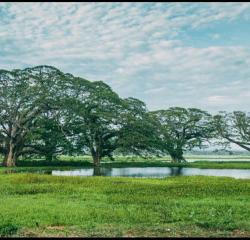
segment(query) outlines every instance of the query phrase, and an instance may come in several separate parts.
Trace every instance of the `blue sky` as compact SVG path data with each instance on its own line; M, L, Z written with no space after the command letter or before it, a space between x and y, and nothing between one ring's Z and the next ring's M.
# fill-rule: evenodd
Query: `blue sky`
M237 110L249 111L250 101L250 3L142 3L0 3L0 68L6 69L21 68L39 65L52 65L63 71L91 80L102 80L108 84L123 97L136 97L146 102L149 110L164 109L172 106L195 107L203 109L213 113L222 110L232 111Z

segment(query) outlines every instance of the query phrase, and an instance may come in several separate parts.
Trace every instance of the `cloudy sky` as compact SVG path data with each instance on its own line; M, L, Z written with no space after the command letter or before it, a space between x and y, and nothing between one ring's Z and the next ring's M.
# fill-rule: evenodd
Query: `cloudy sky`
M196 107L213 112L220 110L240 110L249 111L250 101L250 3L142 3L0 3L0 68L6 69L21 68L39 65L52 65L63 71L92 80L102 80L108 84L123 97L133 96L145 101L150 110L163 109L173 106Z

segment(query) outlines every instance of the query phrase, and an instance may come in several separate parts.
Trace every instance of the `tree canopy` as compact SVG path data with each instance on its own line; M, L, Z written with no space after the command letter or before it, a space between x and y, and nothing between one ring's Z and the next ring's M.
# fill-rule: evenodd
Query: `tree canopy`
M173 107L166 110L149 111L143 101L132 97L122 98L109 86L101 81L92 82L62 71L50 66L39 66L22 70L16 69L9 71L0 69L0 152L4 157L3 165L8 166L14 166L19 157L36 156L42 156L49 161L53 160L60 154L90 154L95 165L99 166L103 157L108 157L114 161L114 153L144 156L169 154L176 163L185 161L183 154L186 150L190 150L196 147L203 148L211 138L219 138L236 144L249 151L250 147L250 117L247 113L236 111L232 113L221 113L213 117L205 111L194 108Z
M250 151L250 114L240 111L234 111L230 113L225 112L221 112L213 117L213 120L216 131L219 137L225 140L229 143L230 142L235 144L248 151Z
M145 138L143 132L144 125L143 122L146 115L146 107L144 103L137 99L132 98L124 99L120 98L109 86L101 81L91 82L85 79L74 76L68 73L64 73L54 67L46 66L40 66L36 67L10 71L0 70L0 105L1 109L0 116L0 150L4 157L4 166L14 166L18 157L28 155L44 155L48 161L58 154L63 152L80 153L90 153L95 164L99 165L102 157L107 156L113 159L112 153L116 150L125 151L129 149L137 153L146 149ZM132 135L136 141L129 141Z
M22 70L14 70L12 71L0 70L0 127L1 151L4 155L4 165L9 166L15 165L15 160L21 155L31 150L31 149L25 146L26 139L28 134L33 128L37 117L41 114L53 108L55 103L58 103L58 99L61 98L60 94L64 91L59 91L60 87L64 88L62 73L53 67L43 66L33 68L29 68Z
M166 110L159 110L150 113L157 119L158 123L159 149L163 152L169 153L171 157L174 162L185 162L183 155L183 150L190 150L195 147L199 147L200 148L204 147L204 142L209 139L212 127L211 122L210 115L206 112L199 109L193 108L189 108L187 109L179 107L172 107Z

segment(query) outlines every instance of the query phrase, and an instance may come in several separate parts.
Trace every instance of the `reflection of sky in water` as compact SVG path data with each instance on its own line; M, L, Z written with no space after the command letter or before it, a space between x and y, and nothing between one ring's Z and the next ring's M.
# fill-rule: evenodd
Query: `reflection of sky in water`
M189 168L183 168L183 175L195 175L214 176L221 176L239 178L250 178L250 170L238 169L207 169Z
M94 171L94 168L87 168L75 170L65 171L57 171L59 170L52 171L52 175L61 176L91 176L96 175L107 176L142 177L156 177L179 176L189 176L194 175L215 176L219 176L239 178L250 178L250 170L238 169L210 169L188 168L181 168L175 167L171 168L167 167L135 167L131 168L100 168Z
M93 168L91 169L84 169L76 170L64 171L54 170L52 171L52 175L61 176L93 176Z

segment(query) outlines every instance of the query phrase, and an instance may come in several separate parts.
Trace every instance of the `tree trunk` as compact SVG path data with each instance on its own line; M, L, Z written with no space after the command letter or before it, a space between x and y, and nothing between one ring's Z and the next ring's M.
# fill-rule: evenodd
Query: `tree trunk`
M7 154L4 159L3 164L3 166L10 167L12 167L16 165L15 162L16 164L16 155L14 149L14 145L15 144L11 143L9 145L9 150Z
M99 167L100 166L101 158L101 157L96 154L93 156L92 154L93 161L95 166Z
M172 152L171 151L170 155L172 159L173 164L174 163L178 163L187 162L183 156L183 151L181 150L176 150Z
M100 150L98 149L95 150L94 148L91 148L91 152L94 165L95 166L99 167L100 166L101 158Z

